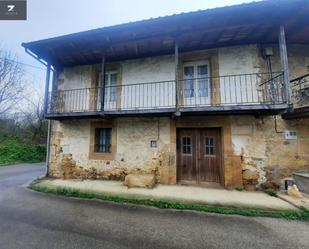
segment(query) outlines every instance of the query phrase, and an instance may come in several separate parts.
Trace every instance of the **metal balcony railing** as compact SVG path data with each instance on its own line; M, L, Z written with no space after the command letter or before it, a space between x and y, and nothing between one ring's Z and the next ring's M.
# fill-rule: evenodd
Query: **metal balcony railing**
M206 108L216 106L232 106L235 110L235 106L254 105L261 106L261 109L268 105L277 105L286 103L284 92L283 76L283 72L271 73L259 73L221 76L215 77L189 78L182 79L177 82L175 80L132 84L125 84L105 87L104 108L101 110L102 94L102 88L87 88L67 90L61 90L50 93L48 105L48 114L64 113L91 112L135 111L140 112L145 111L154 111L158 112L169 109L175 109L178 102L178 106L183 109L188 108ZM178 99L176 103L176 88Z
M294 108L309 107L309 74L305 74L305 75L299 77L292 80L291 81L292 100L293 106Z

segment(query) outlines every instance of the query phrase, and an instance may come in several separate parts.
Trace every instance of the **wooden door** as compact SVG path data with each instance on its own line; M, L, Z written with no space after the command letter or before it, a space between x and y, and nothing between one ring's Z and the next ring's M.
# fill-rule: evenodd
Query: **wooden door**
M221 146L221 142L220 129L212 128L207 129L200 129L199 132L199 154L198 158L199 162L199 182L213 182L220 183L220 170L222 153Z
M217 183L221 183L221 160L222 154L220 129L214 128L205 128L201 129L195 128L185 128L177 130L177 178L178 182L193 184L199 184L212 182Z
M197 161L196 136L196 129L180 129L179 131L178 129L177 148L177 179L181 181L192 182L196 182L197 172L197 164L196 166Z

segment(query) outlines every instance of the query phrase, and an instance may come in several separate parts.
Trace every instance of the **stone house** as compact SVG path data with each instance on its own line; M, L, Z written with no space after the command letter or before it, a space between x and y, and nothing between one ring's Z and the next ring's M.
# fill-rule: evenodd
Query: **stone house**
M78 33L22 44L28 53L46 65L45 117L50 120L49 150L47 158L48 176L60 178L79 178L123 180L130 173L155 173L157 182L163 184L191 184L214 187L255 189L261 186L276 187L282 184L282 180L296 171L309 169L309 126L307 98L309 65L309 2L304 0L284 1L265 1L180 14L96 29Z

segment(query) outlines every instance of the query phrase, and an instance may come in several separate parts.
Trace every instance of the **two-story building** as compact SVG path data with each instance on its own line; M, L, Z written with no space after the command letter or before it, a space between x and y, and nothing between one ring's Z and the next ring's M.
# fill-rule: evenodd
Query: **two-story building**
M47 66L45 104L46 118L51 120L48 155L48 176L61 178L122 179L129 173L155 173L158 182L164 184L196 184L201 186L254 189L262 184L274 187L295 171L309 169L309 128L308 109L302 105L293 103L307 98L306 86L306 76L309 72L309 2L304 0L264 1L174 15L102 28L23 44L27 52Z

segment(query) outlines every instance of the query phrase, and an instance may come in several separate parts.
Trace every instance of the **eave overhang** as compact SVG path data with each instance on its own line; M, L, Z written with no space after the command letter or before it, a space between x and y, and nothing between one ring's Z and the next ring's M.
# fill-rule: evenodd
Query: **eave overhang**
M304 44L309 44L309 0L274 0L258 2L180 14L96 29L27 43L21 44L27 51L55 66L63 67L79 65L100 63L103 53L108 61L115 61L174 53L174 42L177 41L180 52L219 47L249 44L262 44L277 43L279 26L285 27L287 43Z

